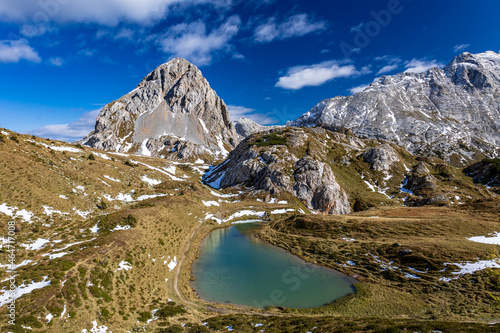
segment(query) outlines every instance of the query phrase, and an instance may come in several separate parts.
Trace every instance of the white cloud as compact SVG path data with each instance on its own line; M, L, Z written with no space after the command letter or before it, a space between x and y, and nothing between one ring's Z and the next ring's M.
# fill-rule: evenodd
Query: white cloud
M114 39L125 39L131 41L134 39L135 32L131 29L127 28L122 28L114 37Z
M388 55L383 55L385 56L381 56L374 58L377 61L386 63L386 65L381 68L376 74L377 75L388 73L393 71L397 69L402 62L401 58Z
M391 72L395 70L399 67L399 64L394 64L390 65L387 65L381 68L376 74L377 75L378 75Z
M368 84L364 84L356 87L354 87L349 90L351 94L355 94L360 92L367 88L368 87L370 86Z
M159 42L164 52L174 57L180 57L185 58L199 66L208 65L212 62L214 53L224 53L230 51L232 47L229 42L239 31L241 23L241 19L236 15L228 18L219 28L215 29L208 33L204 22L196 22L179 24L172 27L160 38Z
M139 1L129 0L90 0L80 1L58 0L42 0L38 1L30 0L0 0L0 20L11 22L36 22L37 24L52 22L89 22L114 26L121 22L128 22L149 25L165 17L174 5L177 10L179 6L189 6L207 3L219 8L231 5L231 1L223 0L143 0Z
M41 137L70 142L78 141L87 135L94 130L96 119L100 111L100 109L83 114L78 120L73 122L64 124L55 124L47 125L29 132L31 134Z
M342 63L337 61L327 61L321 63L308 66L298 66L290 68L287 72L286 76L280 77L275 86L285 89L297 90L307 86L319 86L327 82L338 78L355 76L361 74L359 71L357 71L354 65Z
M19 40L4 40L0 41L0 62L7 63L16 63L24 59L32 62L39 63L42 61L38 54L29 44L27 40L21 39Z
M470 44L459 44L461 45L457 45L453 47L454 52L461 52L465 50L469 47L470 47Z
M272 41L276 39L284 39L303 36L314 32L324 30L327 25L324 21L314 22L309 18L307 14L298 14L290 17L286 20L278 24L274 18L270 18L264 23L255 28L254 35L256 41L264 43Z
M49 63L55 66L59 66L58 67L63 65L64 64L64 60L62 58L56 57L57 58L52 58L48 59Z
M352 26L350 30L351 33L357 32L361 30L365 25L365 24L366 23L362 22L357 26Z
M405 64L405 68L408 68L404 71L407 73L420 73L436 67L440 68L444 67L444 64L439 62L436 60L416 59L412 59L414 60L408 61Z
M231 105L227 105L230 116L232 120L236 120L243 117L250 119L262 125L276 124L277 120L267 114L258 113L255 109L249 108L242 106Z
M43 35L47 32L53 30L48 24L41 23L36 25L32 24L24 24L21 26L20 33L24 36L29 38Z

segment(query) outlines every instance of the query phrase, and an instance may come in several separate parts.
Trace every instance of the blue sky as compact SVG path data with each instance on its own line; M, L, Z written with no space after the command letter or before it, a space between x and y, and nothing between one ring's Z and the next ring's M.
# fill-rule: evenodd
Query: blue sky
M211 85L230 107L232 120L244 115L264 124L280 124L298 117L323 99L355 93L378 77L405 71L423 71L434 66L443 67L455 56L464 51L475 53L500 49L498 16L500 12L500 2L491 0L465 1L392 0L306 1L284 0L49 0L0 0L0 127L57 139L77 140L92 130L98 109L135 88L144 76L159 65L175 57L183 57L198 65Z

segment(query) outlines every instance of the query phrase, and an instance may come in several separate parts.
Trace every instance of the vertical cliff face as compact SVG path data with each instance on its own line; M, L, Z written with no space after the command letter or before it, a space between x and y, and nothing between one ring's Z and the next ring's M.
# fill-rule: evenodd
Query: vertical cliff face
M363 91L352 96L328 99L319 103L312 109L290 124L294 126L316 126L322 123L350 128L356 134L364 137L389 140L398 144L413 153L441 157L454 165L465 166L486 156L494 156L500 154L500 54L489 51L481 54L464 53L452 60L445 69L434 68L422 73L402 73L391 76L383 76Z
M150 156L181 160L198 158L225 157L235 145L238 137L224 102L211 87L198 68L186 60L178 58L160 66L144 78L137 88L119 99L105 106L97 118L95 130L83 140L84 144L99 149L124 153L134 153Z

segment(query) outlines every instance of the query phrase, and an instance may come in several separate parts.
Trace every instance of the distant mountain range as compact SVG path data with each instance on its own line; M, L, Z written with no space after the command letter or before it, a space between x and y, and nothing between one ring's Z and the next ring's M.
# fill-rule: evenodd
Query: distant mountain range
M480 54L463 53L451 61L445 69L434 68L422 73L402 73L391 76L383 76L364 90L352 96L340 96L322 101L309 111L294 121L288 122L286 126L301 127L310 127L326 125L349 129L361 138L384 139L399 145L416 155L439 157L455 166L467 166L486 157L499 156L500 149L500 54L490 51ZM232 122L224 102L217 95L197 67L185 60L177 58L162 65L146 76L136 89L104 107L97 119L95 130L82 142L95 148L118 152L139 154L177 160L191 160L202 158L213 161L223 159L242 140L249 135L279 127L262 126L249 119L243 118Z
M358 136L377 139L385 139L398 144L414 154L439 157L455 165L464 166L488 156L499 156L500 148L500 53L490 51L480 54L463 53L452 60L444 70L434 68L422 73L402 73L391 76L383 76L364 90L352 96L331 98L320 102L312 109L293 122L288 122L289 126L308 127L326 124L348 127Z

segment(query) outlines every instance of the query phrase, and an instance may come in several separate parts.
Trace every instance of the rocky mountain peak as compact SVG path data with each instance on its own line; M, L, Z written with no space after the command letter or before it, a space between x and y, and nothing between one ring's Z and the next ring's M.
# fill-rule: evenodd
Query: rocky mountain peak
M219 98L197 67L184 59L176 58L160 66L146 76L134 90L104 107L97 119L95 130L82 142L94 148L125 153L137 153L149 156L161 157L170 159L209 158L213 155L225 156L236 144L237 136L224 101Z

